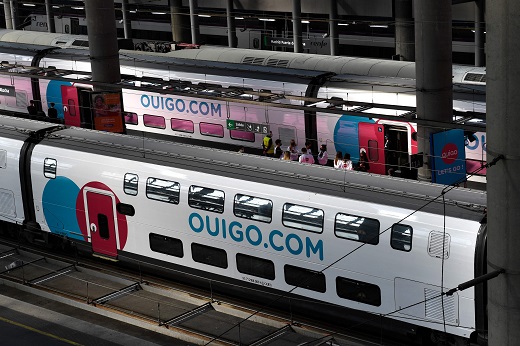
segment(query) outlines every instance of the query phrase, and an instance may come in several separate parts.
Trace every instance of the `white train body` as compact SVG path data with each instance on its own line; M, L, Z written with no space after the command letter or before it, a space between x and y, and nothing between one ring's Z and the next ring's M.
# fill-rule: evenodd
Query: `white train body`
M12 127L22 128L43 123L0 117L0 152L7 152L6 167L0 167L0 191L15 203L17 219L0 210L2 221L39 225L43 232L65 237L99 255L122 260L134 260L161 266L194 272L199 276L211 276L240 285L254 286L295 295L401 321L408 324L439 331L466 338L475 337L477 309L485 303L476 299L474 288L458 292L440 302L439 294L475 277L478 235L486 227L483 223L486 196L484 192L456 188L446 194L446 210L437 200L421 210L417 210L442 191L442 186L310 165L305 167L296 163L146 139L71 128L56 131L34 144L22 156L30 167L31 196L21 204L19 200L17 160L21 147L20 140L11 140ZM33 215L24 215L23 208L33 208Z
M307 140L312 143L315 151L320 144L326 144L331 159L339 151L357 161L361 149L373 146L379 154L372 156L369 150L370 169L371 173L386 174L388 169L383 148L386 134L396 146L398 154L397 166L410 168L410 155L417 154L416 124L406 120L406 110L396 110L391 107L415 107L415 63L409 62L239 49L208 47L202 49L184 50L167 53L120 51L120 69L122 75L134 78L134 85L151 78L160 81L189 82L185 89L199 87L191 96L175 96L165 91L151 91L146 88L124 88L122 93L127 129L166 137L175 136L222 145L260 149L265 132L227 129L227 120L239 121L267 125L272 132L274 139L281 138L284 149L291 139L295 139L300 149ZM90 72L89 52L83 47L87 37L82 36L6 30L0 30L0 44L4 45L0 57L0 61L41 67ZM59 118L65 118L65 124L77 126L91 121L90 101L80 98L82 92L92 93L92 86L79 78L74 82L42 79L35 81L25 77L0 75L0 86L14 86L15 91L7 95L0 93L0 109L11 111L25 112L29 100L36 99L46 113L51 102L55 102ZM208 98L214 88L234 88L245 94L250 90L265 90L282 95L332 99L370 104L365 108L342 104L339 108L344 114L333 114L320 111L320 107L331 108L330 104L325 102L314 110L301 110L279 107L274 103L267 106L250 103L226 102ZM485 113L485 69L468 66L454 66L454 111L463 115L467 113ZM485 131L473 136L477 141L468 141L466 146L467 172L471 173L485 163ZM283 98L276 102L303 106L303 100ZM380 119L373 114L396 117ZM354 111L367 116L351 116ZM209 85L205 91L202 85Z

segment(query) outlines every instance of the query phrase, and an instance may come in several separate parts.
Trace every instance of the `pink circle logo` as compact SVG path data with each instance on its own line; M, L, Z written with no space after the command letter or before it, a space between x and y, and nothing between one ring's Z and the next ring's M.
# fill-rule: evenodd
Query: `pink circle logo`
M457 159L458 155L458 150L457 146L453 143L447 143L443 148L441 153L441 157L444 163L447 164L452 164Z

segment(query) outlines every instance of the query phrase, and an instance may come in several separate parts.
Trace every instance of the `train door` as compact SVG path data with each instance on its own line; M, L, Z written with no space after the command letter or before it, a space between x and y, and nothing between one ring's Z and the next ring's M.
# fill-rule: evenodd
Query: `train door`
M409 168L410 157L409 152L408 130L406 127L392 126L385 125L385 156L387 167L387 172L391 167L394 172L399 173L405 168Z
M367 153L370 166L369 173L386 174L384 146L384 127L380 124L360 122L358 130L359 136L359 149L365 149Z
M118 243L117 234L118 236L115 209L115 196L108 191L86 188L84 192L85 207L87 226L92 245L93 252L99 254L113 257L117 257L117 245Z
M79 102L78 92L76 87L63 85L61 87L63 109L64 115L64 121L65 125L72 126L81 127L81 120Z

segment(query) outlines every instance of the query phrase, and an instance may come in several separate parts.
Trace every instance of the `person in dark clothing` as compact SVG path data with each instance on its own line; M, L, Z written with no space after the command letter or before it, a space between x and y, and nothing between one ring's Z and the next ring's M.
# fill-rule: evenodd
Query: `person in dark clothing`
M48 111L48 117L52 119L57 119L58 114L57 109L54 108L55 105L56 104L51 102Z
M38 111L34 103L34 100L30 100L30 104L27 107L27 111L28 109L29 116L37 116L38 112Z

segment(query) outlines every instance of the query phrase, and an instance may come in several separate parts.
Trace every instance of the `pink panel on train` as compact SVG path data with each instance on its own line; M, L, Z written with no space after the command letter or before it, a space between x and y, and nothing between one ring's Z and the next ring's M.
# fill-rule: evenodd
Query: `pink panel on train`
M79 100L77 90L75 87L62 85L61 88L63 109L64 113L64 121L65 125L72 126L81 127L81 119L79 105Z
M370 167L369 172L386 175L384 146L384 127L379 124L359 122L359 149L365 149L368 155Z

